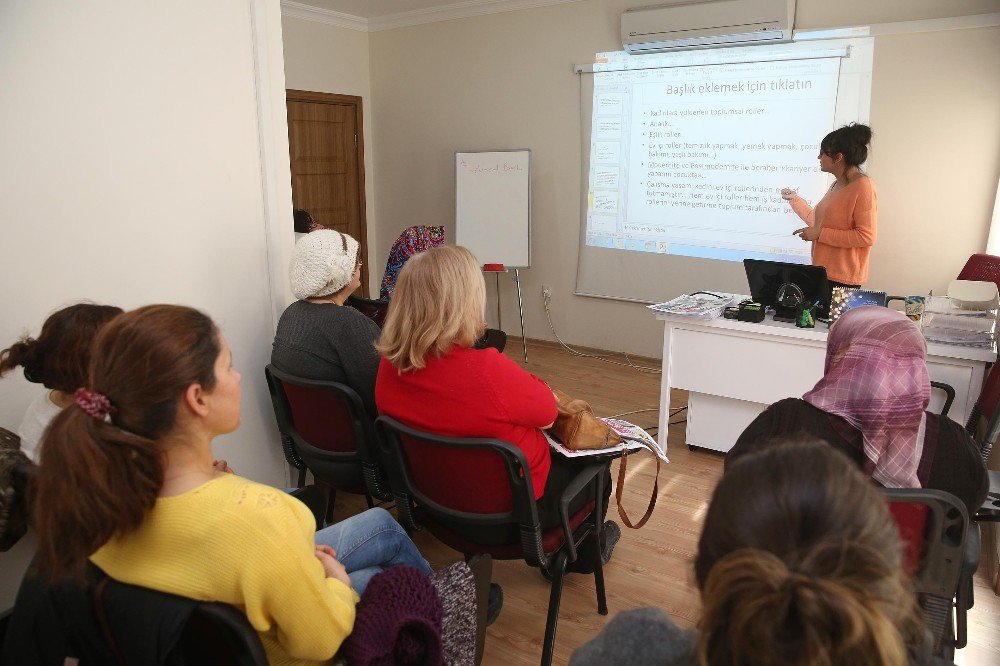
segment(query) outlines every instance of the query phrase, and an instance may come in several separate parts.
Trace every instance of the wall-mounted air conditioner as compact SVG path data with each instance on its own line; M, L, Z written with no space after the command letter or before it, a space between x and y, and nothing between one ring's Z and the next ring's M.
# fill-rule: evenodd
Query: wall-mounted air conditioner
M621 36L624 49L631 54L637 54L695 48L717 47L786 42L791 41L795 4L795 0L677 0L657 6L626 10L621 17Z

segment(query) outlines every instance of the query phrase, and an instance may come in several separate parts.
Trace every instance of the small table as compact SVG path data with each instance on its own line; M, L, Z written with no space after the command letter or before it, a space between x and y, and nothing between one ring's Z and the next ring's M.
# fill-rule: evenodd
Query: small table
M689 390L686 436L687 445L726 452L732 447L743 430L769 405L784 398L801 396L812 388L823 375L828 327L820 322L815 329L797 328L794 323L774 322L770 315L760 324L723 319L699 320L660 313L655 316L665 324L663 351L658 439L666 449L671 389L677 388ZM930 379L952 385L957 394L948 416L961 423L965 422L981 392L986 365L997 360L996 347L985 349L927 343L927 363ZM929 409L937 412L944 400L934 393Z

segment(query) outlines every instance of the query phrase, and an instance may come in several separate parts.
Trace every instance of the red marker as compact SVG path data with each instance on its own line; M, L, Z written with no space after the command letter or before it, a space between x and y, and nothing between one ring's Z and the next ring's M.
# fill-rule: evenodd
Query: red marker
M488 263L483 265L483 271L488 272L504 272L505 270L504 264L500 263Z

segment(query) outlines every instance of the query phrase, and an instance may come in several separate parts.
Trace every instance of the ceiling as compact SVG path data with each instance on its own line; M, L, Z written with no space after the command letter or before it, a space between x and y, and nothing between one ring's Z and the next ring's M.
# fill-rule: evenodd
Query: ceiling
M415 11L440 8L455 5L469 5L468 0L296 0L297 2L319 8L369 19Z

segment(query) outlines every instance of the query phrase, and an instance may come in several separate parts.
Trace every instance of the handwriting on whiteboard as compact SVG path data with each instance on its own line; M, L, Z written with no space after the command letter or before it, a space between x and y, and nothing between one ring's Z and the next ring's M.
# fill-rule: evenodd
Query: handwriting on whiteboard
M521 172L525 169L519 164L514 164L506 162L498 162L492 165L470 164L464 159L459 161L459 165L466 171L473 174L479 174L486 175L496 173Z

